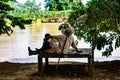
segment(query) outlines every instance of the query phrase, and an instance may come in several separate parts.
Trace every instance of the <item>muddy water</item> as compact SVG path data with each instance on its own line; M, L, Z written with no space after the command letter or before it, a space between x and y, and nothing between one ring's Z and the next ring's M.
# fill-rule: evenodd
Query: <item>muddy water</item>
M14 28L14 33L10 36L4 35L0 35L0 62L8 61L13 62L37 62L37 55L33 56L28 56L28 46L29 46L34 50L36 48L40 48L42 44L43 40L44 34L49 33L54 35L61 34L59 30L58 31L58 26L62 23L45 23L41 24L31 25L26 25L26 29L24 30L20 30L18 27ZM120 49L118 49L114 51L114 55L108 58L105 58L101 57L100 51L95 50L95 60L100 60L100 61L116 59L120 59L120 52L119 54ZM79 40L78 47L80 48L85 47L89 48L90 46L90 45L83 42L83 40L81 40L80 42ZM56 61L56 59L53 59L51 60ZM65 60L63 59L62 59L60 60ZM71 60L74 61L74 59Z

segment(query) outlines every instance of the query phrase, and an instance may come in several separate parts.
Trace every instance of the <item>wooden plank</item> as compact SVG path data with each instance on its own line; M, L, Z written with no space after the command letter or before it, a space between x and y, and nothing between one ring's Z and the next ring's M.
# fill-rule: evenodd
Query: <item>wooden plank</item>
M92 49L90 48L83 48L79 50L82 50L82 53L78 53L74 50L69 50L68 53L64 54L66 53L62 54L50 53L43 53L42 56L43 58L47 57L52 58L59 58L57 57L66 58L84 58L82 57L86 58L90 56L92 56Z
M52 58L60 58L58 57L63 58L86 58L92 55L88 54L55 54L51 53L53 54L45 53L43 55L42 53L42 58L47 58L45 57Z

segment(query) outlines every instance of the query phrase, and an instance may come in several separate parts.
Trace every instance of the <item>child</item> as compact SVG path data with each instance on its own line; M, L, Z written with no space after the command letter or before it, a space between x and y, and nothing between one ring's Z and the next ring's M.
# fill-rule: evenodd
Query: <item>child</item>
M48 34L45 34L45 38L43 39L44 41L42 47L39 49L35 48L37 49L34 51L31 50L29 46L28 48L29 54L30 57L30 55L34 55L39 54L40 50L41 52L46 50L52 48L52 45L50 43L53 38L50 34L46 33Z

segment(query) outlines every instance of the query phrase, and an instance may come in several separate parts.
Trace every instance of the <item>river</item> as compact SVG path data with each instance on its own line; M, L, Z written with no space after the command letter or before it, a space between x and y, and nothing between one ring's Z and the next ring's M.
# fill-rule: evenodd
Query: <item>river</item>
M25 30L22 30L18 28L19 27L14 28L14 33L10 36L4 35L0 35L0 62L5 62L5 61L17 63L37 63L37 55L31 56L28 55L28 46L30 46L33 51L36 48L40 48L42 45L43 40L44 36L45 33L49 33L53 35L61 34L62 33L58 30L58 26L62 23L41 23L43 24L39 24L33 25L34 24L24 26L26 27ZM98 50L93 51L95 52L95 61L105 61L116 60L120 60L120 48L119 48L115 50L114 49L113 55L109 57L105 58L107 57L102 57L101 52L102 51L96 51ZM81 39L78 44L78 47L81 48L90 48L90 45L88 43L84 43L83 39L82 41ZM69 59L65 58L67 59L61 59L61 61L76 61L87 62L87 59ZM57 59L53 59L55 58L49 60L53 61L57 61ZM76 37L75 38L76 40Z

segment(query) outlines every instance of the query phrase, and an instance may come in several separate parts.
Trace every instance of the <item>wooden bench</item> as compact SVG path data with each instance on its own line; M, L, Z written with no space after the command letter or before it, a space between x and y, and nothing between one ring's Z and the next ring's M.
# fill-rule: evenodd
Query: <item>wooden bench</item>
M45 58L45 64L46 66L49 65L49 61L48 58L87 58L88 60L88 72L91 76L93 73L93 58L92 54L93 56L92 52L93 53L91 48L80 48L81 51L82 49L82 53L76 53L76 51L74 50L70 50L68 53L64 54L58 54L54 53L50 54L52 53L47 53L39 54L38 57L38 72L40 75L43 71L43 58Z

